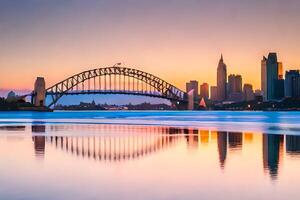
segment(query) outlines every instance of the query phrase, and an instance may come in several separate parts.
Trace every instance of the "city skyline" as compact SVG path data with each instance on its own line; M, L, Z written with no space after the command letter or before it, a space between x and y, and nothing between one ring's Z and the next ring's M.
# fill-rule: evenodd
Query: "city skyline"
M300 32L298 7L300 3L292 0L288 2L272 1L251 1L251 2L232 0L224 2L215 0L210 2L200 1L181 2L177 1L152 2L142 1L90 1L83 3L79 1L69 1L58 5L49 1L38 2L33 0L25 3L21 1L2 1L0 8L1 43L2 47L0 51L0 89L33 89L33 82L37 76L46 76L46 84L49 86L64 78L76 73L92 68L111 66L118 62L122 62L125 66L132 67L155 74L169 82L184 90L186 81L196 80L200 83L205 82L212 86L216 84L215 71L221 52L225 58L229 74L241 74L244 83L251 83L254 89L260 88L260 65L261 57L269 52L277 52L282 63L284 71L299 68L298 56L300 52L300 45L297 37Z

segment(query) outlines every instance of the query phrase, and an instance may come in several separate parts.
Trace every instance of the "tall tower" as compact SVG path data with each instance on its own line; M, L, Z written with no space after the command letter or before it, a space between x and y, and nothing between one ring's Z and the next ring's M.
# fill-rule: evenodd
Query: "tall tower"
M281 62L277 62L277 54L275 53L269 53L268 58L264 57L263 58L261 62L261 89L263 93L264 100L269 101L278 99L280 95L279 94L283 93L284 87L282 79L282 64Z
M267 67L267 57L266 59L265 55L261 61L261 92L262 90L264 100L266 100L267 90L267 75L266 77L267 73L266 71Z
M224 101L227 97L227 67L225 63L223 61L223 56L221 55L217 69L217 93L218 101Z
M45 81L43 77L37 77L36 82L35 80L34 91L35 95L34 98L34 102L33 102L35 106L44 106L45 104L45 98L46 92L45 85Z
M276 90L276 83L278 80L278 69L277 54L275 53L269 53L268 58L266 64L266 78L267 86L266 91L267 89L266 98L268 100L275 100L276 98L276 94L275 96Z

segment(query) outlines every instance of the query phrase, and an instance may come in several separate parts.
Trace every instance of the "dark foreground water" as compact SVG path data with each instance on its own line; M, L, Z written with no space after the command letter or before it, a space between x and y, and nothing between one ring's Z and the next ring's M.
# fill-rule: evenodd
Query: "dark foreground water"
M0 112L0 199L133 199L268 199L299 199L300 175L300 113L296 112L118 112L65 112L43 113L18 112L10 113Z

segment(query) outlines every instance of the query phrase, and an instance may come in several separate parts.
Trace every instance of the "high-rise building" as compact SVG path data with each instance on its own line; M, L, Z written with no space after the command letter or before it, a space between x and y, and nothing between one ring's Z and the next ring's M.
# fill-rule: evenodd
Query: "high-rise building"
M244 94L244 101L250 101L254 100L254 97L253 88L251 84L244 84L243 92Z
M267 67L267 59L264 55L263 58L261 61L261 89L264 101L265 99L266 101L267 87L267 71L266 73Z
M200 85L200 98L202 99L203 98L207 100L209 97L209 87L208 83L204 83Z
M300 77L299 70L289 70L291 71L286 71L285 76L284 88L285 90L285 97L299 97L300 95Z
M283 66L282 62L278 62L278 80L275 80L275 98L279 100L279 99L283 99L285 95L284 93L285 93L284 85L283 72Z
M255 89L254 96L256 101L261 102L263 101L263 95L262 91L257 89L256 91Z
M284 79L279 79L275 81L275 89L276 87L275 92L275 98L279 100L284 98L285 95L283 94L285 93L284 86Z
M194 95L194 98L197 98L198 96L198 90L199 92L198 85L198 81L194 80L189 81L191 82L186 83L186 91L188 94L191 90L195 90L193 91Z
M217 101L218 100L217 91L217 86L211 86L210 89L210 99L213 101Z
M283 66L282 62L278 62L278 79L281 79L279 80L283 79Z
M243 91L242 80L242 76L240 75L236 75L235 79L236 85L236 92L242 92Z
M242 101L243 99L242 83L242 79L241 75L236 75L232 74L228 76L228 85L227 89L228 93L227 98L228 96L228 100L238 102L238 101Z
M264 57L261 63L261 78L262 88L261 88L264 94L264 99L268 101L271 100L275 100L276 98L276 86L279 75L278 73L278 69L277 54L275 53L269 53L268 58Z
M217 71L217 93L218 101L222 101L226 100L227 96L227 67L223 60L223 57L222 54L218 64Z
M230 74L228 77L228 89L227 87L228 91L228 95L229 95L234 92L235 92L236 89L235 76L234 74Z

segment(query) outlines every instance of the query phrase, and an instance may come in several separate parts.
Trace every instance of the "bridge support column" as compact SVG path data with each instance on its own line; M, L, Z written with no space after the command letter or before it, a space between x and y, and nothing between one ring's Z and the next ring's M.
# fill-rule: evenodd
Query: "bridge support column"
M46 87L45 83L45 79L42 77L37 77L37 78L34 85L34 94L33 101L34 105L38 107L45 106Z

